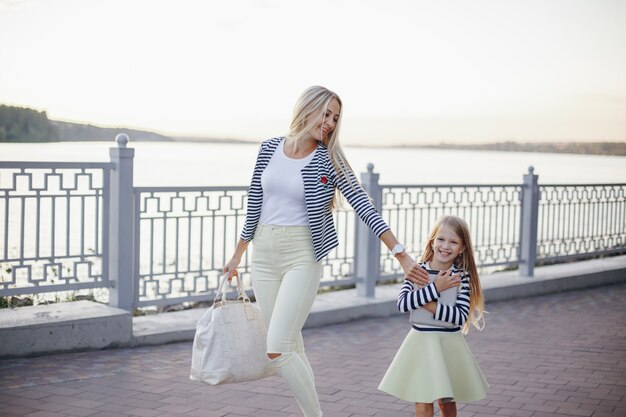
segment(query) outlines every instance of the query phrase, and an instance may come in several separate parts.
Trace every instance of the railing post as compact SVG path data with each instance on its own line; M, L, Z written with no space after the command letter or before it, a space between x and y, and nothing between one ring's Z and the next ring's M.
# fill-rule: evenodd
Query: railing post
M118 134L115 139L118 146L110 149L110 159L112 166L110 180L109 253L109 275L113 285L110 291L109 305L126 310L132 311L134 304L134 264L135 260L134 247L134 221L135 217L133 191L133 168L134 148L126 148L129 138L127 134Z
M380 241L378 237L373 234L367 225L360 220L357 215L355 220L357 224L355 228L355 271L357 296L375 298L375 290L376 284L380 271ZM361 174L361 183L371 199L373 204L380 214L382 207L382 189L379 184L379 174L373 173L374 165L370 162L367 166L367 172Z
M521 219L520 236L519 259L519 276L532 277L534 273L534 268L536 260L537 248L538 213L540 196L538 182L538 175L533 174L534 168L530 165L528 174L524 175L521 197Z

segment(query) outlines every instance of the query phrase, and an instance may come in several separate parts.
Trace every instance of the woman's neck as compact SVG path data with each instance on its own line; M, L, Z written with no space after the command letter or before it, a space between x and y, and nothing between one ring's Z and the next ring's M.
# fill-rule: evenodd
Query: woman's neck
M297 159L306 157L317 148L317 141L313 138L304 138L296 140L295 138L285 137L284 149L285 153L288 157Z
M433 259L429 261L429 268L433 270L437 270L439 271L446 270L450 269L453 265L453 262L445 263L440 263L435 259Z

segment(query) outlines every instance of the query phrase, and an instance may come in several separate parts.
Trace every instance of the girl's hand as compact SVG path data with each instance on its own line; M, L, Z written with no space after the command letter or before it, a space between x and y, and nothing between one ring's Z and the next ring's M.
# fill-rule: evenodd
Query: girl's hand
M429 284L428 272L418 264L415 261L408 253L404 252L396 256L396 257L400 263L403 270L406 278L410 281L416 284L421 288Z
M237 268L240 262L240 259L233 257L226 263L222 269L223 274L224 273L228 273L228 280L231 281L234 276L238 276L238 273Z
M437 277L435 278L434 283L436 288L439 293L448 289L459 285L461 281L461 273L452 274L452 270L446 270L444 271L440 271Z

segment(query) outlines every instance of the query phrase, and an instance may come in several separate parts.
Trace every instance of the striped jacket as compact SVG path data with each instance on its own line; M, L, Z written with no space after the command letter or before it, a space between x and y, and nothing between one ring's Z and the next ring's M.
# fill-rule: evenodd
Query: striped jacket
M464 273L461 277L461 286L458 293L455 305L446 305L439 303L433 318L450 323L456 324L456 327L450 328L437 327L433 326L413 325L414 328L421 331L458 331L465 323L468 317L470 305L470 290L469 273ZM439 295L433 282L420 289L415 289L414 284L406 278L400 290L397 305L398 309L402 312L408 312L412 310L416 310L432 301L438 301ZM460 272L455 265L453 267L453 273ZM425 268L427 264L423 263L420 265Z
M354 174L350 173L349 181L355 186L350 186L349 182L338 175L331 162L328 154L327 147L320 143L312 160L301 170L304 186L305 201L311 230L313 248L316 260L319 261L339 244L330 206L336 186L359 216L378 237L388 230L388 226L371 203L368 196L358 183ZM263 199L263 191L261 183L261 176L278 145L282 143L284 136L265 141L261 144L248 193L247 215L244 227L240 237L246 242L253 239L260 218Z

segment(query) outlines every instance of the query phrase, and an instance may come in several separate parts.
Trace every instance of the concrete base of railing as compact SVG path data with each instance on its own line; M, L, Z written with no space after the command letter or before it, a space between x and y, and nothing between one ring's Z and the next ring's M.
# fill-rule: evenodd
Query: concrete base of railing
M626 283L626 255L601 259L540 267L535 268L535 276L531 278L518 277L518 271L500 272L480 277L488 310L488 303L512 299L537 296L567 291L622 283ZM357 319L383 317L399 314L396 307L399 284L377 286L374 298L358 297L355 289L323 293L316 297L312 310L305 324L305 328L336 324ZM135 317L133 324L133 345L153 345L169 342L188 341L193 339L196 322L207 309L197 309L177 312Z
M481 277L481 281L486 301L491 302L518 298L531 297L567 291L584 289L621 283L626 283L626 256L615 256L605 258L538 267L534 269L534 277L520 277L517 271L511 271L501 272Z
M11 309L0 309L0 358L19 357L83 350L90 350L114 347L129 346L132 338L132 319L131 312L88 301L73 302L34 306Z
M207 309L196 309L131 318L130 312L86 301L0 310L0 358L25 356L111 347L150 345L193 340L196 322ZM501 272L481 277L487 308L489 303L499 301L622 283L626 283L626 255L601 259L540 267L535 268L535 276L531 278L519 277L517 271ZM358 297L354 289L319 294L304 327L313 327L336 324L358 319L397 315L396 302L399 284L377 286L375 298Z

